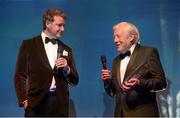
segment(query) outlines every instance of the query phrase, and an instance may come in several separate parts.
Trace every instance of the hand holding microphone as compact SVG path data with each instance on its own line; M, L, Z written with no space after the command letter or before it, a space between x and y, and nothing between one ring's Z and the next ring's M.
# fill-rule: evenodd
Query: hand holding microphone
M59 57L61 58L58 58L55 62L56 67L59 68L67 67L68 66L67 61L64 57Z
M63 57L63 51L59 48L58 47L57 56L57 60L55 61L55 65L57 69L61 68L66 67L68 66L66 58Z
M65 57L66 56L68 56L68 52L65 52L67 53L63 55L63 50L62 49L58 47L57 54L57 60L55 62L55 66L53 72L54 70L54 75L57 76L59 72L59 71L63 72L63 73L65 76L69 74L70 70L70 66L69 68L67 60Z
M104 55L101 56L101 61L103 68L101 71L101 76L102 80L110 79L111 77L111 70L110 72L107 68L107 63L106 56Z
M69 75L70 71L70 66L69 68L68 63L67 59L69 58L65 58L68 56L68 52L64 50L63 50L59 47L58 46L57 55L57 60L55 61L54 74L56 77L59 73L59 72L63 74L65 76Z

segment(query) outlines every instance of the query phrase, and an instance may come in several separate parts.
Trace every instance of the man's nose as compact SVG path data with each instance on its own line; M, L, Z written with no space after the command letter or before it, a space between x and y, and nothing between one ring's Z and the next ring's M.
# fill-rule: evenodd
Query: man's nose
M118 40L118 38L116 37L114 37L114 42L117 42Z
M64 26L61 26L60 29L63 33L64 30Z

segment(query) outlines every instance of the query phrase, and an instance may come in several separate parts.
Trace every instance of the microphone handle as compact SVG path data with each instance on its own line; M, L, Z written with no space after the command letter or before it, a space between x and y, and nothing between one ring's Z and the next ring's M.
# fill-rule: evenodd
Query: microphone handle
M103 65L103 69L106 70L107 68L107 64L105 63L101 64Z
M62 55L62 51L58 46L57 55L57 59L61 57ZM53 71L54 75L57 75L58 74L58 70L59 70L55 64Z

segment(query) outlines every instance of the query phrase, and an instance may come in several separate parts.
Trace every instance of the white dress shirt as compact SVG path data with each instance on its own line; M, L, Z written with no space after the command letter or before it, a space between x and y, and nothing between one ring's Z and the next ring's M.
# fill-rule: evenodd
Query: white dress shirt
M57 54L58 44L54 44L50 43L50 42L46 44L45 41L45 37L49 37L43 32L41 34L44 46L48 59L52 69L53 69L55 65L55 61L57 58ZM52 82L50 87L50 91L54 91L56 89L56 85L55 82L56 84L55 79L53 75Z
M129 56L127 56L121 60L120 65L120 70L121 80L121 84L123 82L125 73L126 71L127 66L130 60L132 54L136 46L136 44L133 44L129 50L131 53L131 55Z

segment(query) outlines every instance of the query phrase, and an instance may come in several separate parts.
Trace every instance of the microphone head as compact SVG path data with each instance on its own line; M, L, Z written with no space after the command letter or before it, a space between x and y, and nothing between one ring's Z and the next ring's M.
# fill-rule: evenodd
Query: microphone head
M58 47L57 54L57 59L61 57L62 55L62 49Z
M107 62L106 57L105 55L101 55L101 61L102 63L106 63Z
M103 69L107 69L107 67L106 62L107 64L106 56L105 55L101 55L101 62L103 66Z
M57 53L61 53L61 49L59 48L58 47Z

